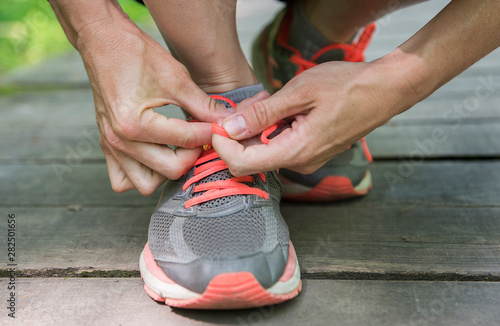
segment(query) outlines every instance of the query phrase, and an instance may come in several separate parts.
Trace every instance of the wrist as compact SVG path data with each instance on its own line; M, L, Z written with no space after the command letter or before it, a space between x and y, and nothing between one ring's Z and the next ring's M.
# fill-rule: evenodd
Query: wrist
M100 29L107 24L117 24L131 19L125 14L116 0L48 0L52 7L69 41L76 49L80 51L78 39L82 31L90 29L97 33L101 33Z
M403 51L398 48L374 62L380 70L388 74L387 78L392 88L391 92L394 96L393 101L398 104L391 108L391 115L396 115L402 113L427 97L437 89L439 84L436 74L432 74L431 70L424 60L420 57Z

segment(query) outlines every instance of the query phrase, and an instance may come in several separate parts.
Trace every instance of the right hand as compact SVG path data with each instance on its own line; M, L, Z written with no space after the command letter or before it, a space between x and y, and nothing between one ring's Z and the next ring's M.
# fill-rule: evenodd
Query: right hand
M185 67L177 61L159 44L130 21L125 21L121 23L98 21L81 29L78 34L77 47L81 55L92 87L95 105L96 118L100 134L100 143L106 159L111 185L114 191L121 192L137 188L142 195L151 195L167 178L177 179L194 163L200 154L202 145L211 143L212 132L210 123L231 113L196 86ZM168 104L173 104L181 107L202 122L190 123L177 119L169 119L154 111L154 107L160 107ZM179 146L176 150L171 150L167 145Z

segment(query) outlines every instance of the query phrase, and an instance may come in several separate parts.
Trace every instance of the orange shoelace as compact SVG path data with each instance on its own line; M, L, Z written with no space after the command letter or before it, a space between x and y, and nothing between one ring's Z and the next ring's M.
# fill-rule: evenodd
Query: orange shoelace
M233 195L256 195L265 199L269 199L269 194L261 189L251 187L247 183L254 183L254 176L250 176L234 177L223 180L208 182L194 186L193 193L205 192L200 195L187 200L185 204L186 208L215 199ZM198 159L193 165L195 168L193 176L187 180L183 187L183 191L187 190L190 186L215 173L228 169L227 165L222 161L211 145L207 145ZM264 131L261 136L261 140L265 144L270 142L269 136L276 130L286 125L286 121L281 121ZM215 123L212 126L213 132L226 137L229 137L223 128ZM225 101L233 107L237 106L234 102L224 97L216 95L210 96L217 100ZM264 173L258 173L257 175L265 183L266 177Z
M254 183L254 176L244 176L242 177L234 177L229 179L210 182L205 183L194 186L193 193L205 192L199 196L189 199L185 204L185 209L195 205L215 199L232 195L256 195L265 199L269 199L269 194L261 189L251 187L245 183ZM195 168L193 176L187 180L183 187L183 191L193 184L215 173L228 169L227 165L223 162L212 147L203 151L199 158L194 164ZM266 180L264 172L257 175L265 182Z
M293 16L289 13L285 18L277 38L277 41L280 46L292 52L290 57L290 61L298 66L298 70L294 73L297 75L304 71L318 65L315 61L325 53L332 50L342 50L345 55L343 61L354 62L364 62L364 52L371 40L373 34L375 30L376 24L372 23L366 27L358 39L358 40L350 44L341 43L329 45L319 50L310 60L304 59L299 50L293 47L288 44L289 34L289 27Z

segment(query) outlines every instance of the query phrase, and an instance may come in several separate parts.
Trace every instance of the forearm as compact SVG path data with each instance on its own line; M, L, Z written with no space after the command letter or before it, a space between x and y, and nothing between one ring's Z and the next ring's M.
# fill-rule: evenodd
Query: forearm
M129 20L128 16L125 14L116 0L48 0L69 40L74 47L79 51L78 40L78 36L81 30L94 24L103 22L106 23L113 23L126 20Z
M425 98L447 82L476 62L484 56L500 46L500 2L496 0L473 1L463 0L454 0L416 34L390 54L380 60L382 62L392 62L401 84L410 102L405 107L400 109L404 110ZM397 114L403 111L392 113Z

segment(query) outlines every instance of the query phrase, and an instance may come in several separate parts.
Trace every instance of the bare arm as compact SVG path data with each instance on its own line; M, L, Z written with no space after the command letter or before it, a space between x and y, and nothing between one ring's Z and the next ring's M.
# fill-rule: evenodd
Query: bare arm
M369 63L329 62L310 69L293 78L279 91L271 97L237 109L238 113L225 119L223 125L229 127L228 120L243 116L237 120L246 124L236 131L225 129L234 140L214 135L212 144L236 176L285 167L301 173L311 173L357 140L430 95L434 91L500 45L500 2L496 0L475 1L454 0L414 36L388 55ZM290 129L285 130L268 145L248 145L234 141L252 137L281 119L295 115L295 121Z
M416 102L422 100L486 55L500 46L500 2L495 0L481 1L453 0L435 17L418 32L389 55L381 59L393 65L398 62L399 78L406 78L415 94L415 99L408 105L413 106ZM402 113L396 110L395 114ZM400 91L405 92L404 88Z
M153 108L171 104L178 105L202 121L213 121L224 113L225 109L209 97L192 81L186 68L176 60L159 44L136 26L122 10L116 0L49 0L69 40L81 54L93 91L97 122L100 133L100 143L106 158L111 185L115 191L120 192L135 188L145 195L153 193L156 188L168 178L176 179L194 163L201 150L200 146L211 142L210 123L190 123L176 119L169 119L155 112ZM180 146L175 151L164 145Z

